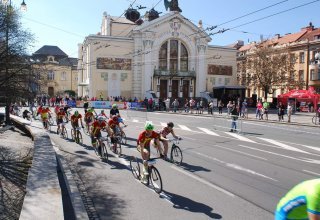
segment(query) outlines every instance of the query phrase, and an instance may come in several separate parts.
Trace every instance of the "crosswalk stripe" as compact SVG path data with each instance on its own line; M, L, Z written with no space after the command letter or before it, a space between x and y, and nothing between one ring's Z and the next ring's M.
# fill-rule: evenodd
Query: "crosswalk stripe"
M183 130L191 131L192 130L187 127L183 125L177 125Z
M302 150L288 145L286 144L284 144L280 142L276 141L272 139L262 138L258 138L260 139L275 145L280 147L284 149L298 152L303 153L310 154L309 152L305 151Z
M167 125L167 123L160 122L161 126L166 127Z
M235 133L227 132L225 132L225 133L238 139L244 141L253 143L257 143L256 142L252 140L242 136Z
M136 119L131 120L134 122L140 122Z
M209 129L198 127L197 128L199 129L210 135L217 136L221 136L219 135L218 134L214 132L209 130Z

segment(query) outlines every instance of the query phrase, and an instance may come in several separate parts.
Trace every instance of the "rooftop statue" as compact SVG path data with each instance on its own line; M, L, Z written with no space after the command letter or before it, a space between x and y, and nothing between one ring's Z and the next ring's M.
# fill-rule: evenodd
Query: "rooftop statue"
M178 0L174 0L168 1L169 0L164 0L164 4L167 11L169 7L170 11L175 11L182 12L182 11L179 7L179 5Z

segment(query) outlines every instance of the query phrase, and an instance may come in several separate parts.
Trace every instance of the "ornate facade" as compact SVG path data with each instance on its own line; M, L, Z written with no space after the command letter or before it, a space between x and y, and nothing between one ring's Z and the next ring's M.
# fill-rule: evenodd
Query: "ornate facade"
M140 26L124 18L116 18L104 13L102 21L101 32L95 35L90 35L86 37L83 43L79 45L79 54L78 71L79 81L78 96L98 97L101 93L104 97L111 96L137 97L141 99L145 97L146 91L153 90L159 98L180 98L199 97L201 92L207 91L211 92L215 86L236 85L236 50L228 47L212 46L208 44L211 40L202 27L201 23L197 26L176 11L172 11L154 20L144 21Z

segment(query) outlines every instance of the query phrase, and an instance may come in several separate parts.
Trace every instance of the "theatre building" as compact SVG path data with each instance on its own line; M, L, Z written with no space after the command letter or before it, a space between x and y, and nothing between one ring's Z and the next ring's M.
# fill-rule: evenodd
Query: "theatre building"
M153 8L144 18L135 23L123 17L113 17L105 12L102 19L101 31L97 34L87 36L82 44L79 44L78 79L78 96L99 97L101 95L105 98L111 96L118 96L142 99L146 96L146 92L152 90L159 98L181 98L200 97L200 93L205 91L212 92L215 87L228 86L236 86L236 54L237 50L229 47L208 45L212 39L204 30L201 21L196 25L177 11L171 11L162 16L152 16Z

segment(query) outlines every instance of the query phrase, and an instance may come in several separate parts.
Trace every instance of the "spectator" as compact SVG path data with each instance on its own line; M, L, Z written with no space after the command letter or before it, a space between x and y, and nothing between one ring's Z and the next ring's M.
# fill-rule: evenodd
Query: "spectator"
M184 110L187 114L189 111L189 102L187 98L186 97L184 106Z
M190 112L192 115L194 107L196 103L194 99L192 97L189 102L190 108Z
M179 106L179 102L176 98L172 104L174 112L176 113L177 109L178 111Z
M212 100L211 100L208 106L208 114L214 115L213 114L213 109L214 105Z
M290 123L291 122L291 118L293 109L292 104L293 103L289 102L287 108L288 122Z
M170 98L168 97L165 101L166 111L168 112L170 109Z
M279 121L284 121L284 117L283 119L284 113L285 111L284 106L281 101L280 103L279 101L278 107L277 105L278 111L278 115Z
M231 115L232 122L231 123L231 128L230 132L234 132L235 131L236 133L237 129L237 123L239 112L236 110L238 109L236 105L233 105L233 106L230 113Z
M247 102L245 98L244 101L242 103L241 113L241 117L246 118L248 118L248 111Z
M203 101L202 97L199 103L199 113L202 114L203 114L204 105Z
M233 108L233 106L232 101L229 101L227 105L228 116L229 115L230 115Z
M218 104L218 108L219 114L222 114L223 106L223 104L221 100L219 100Z

